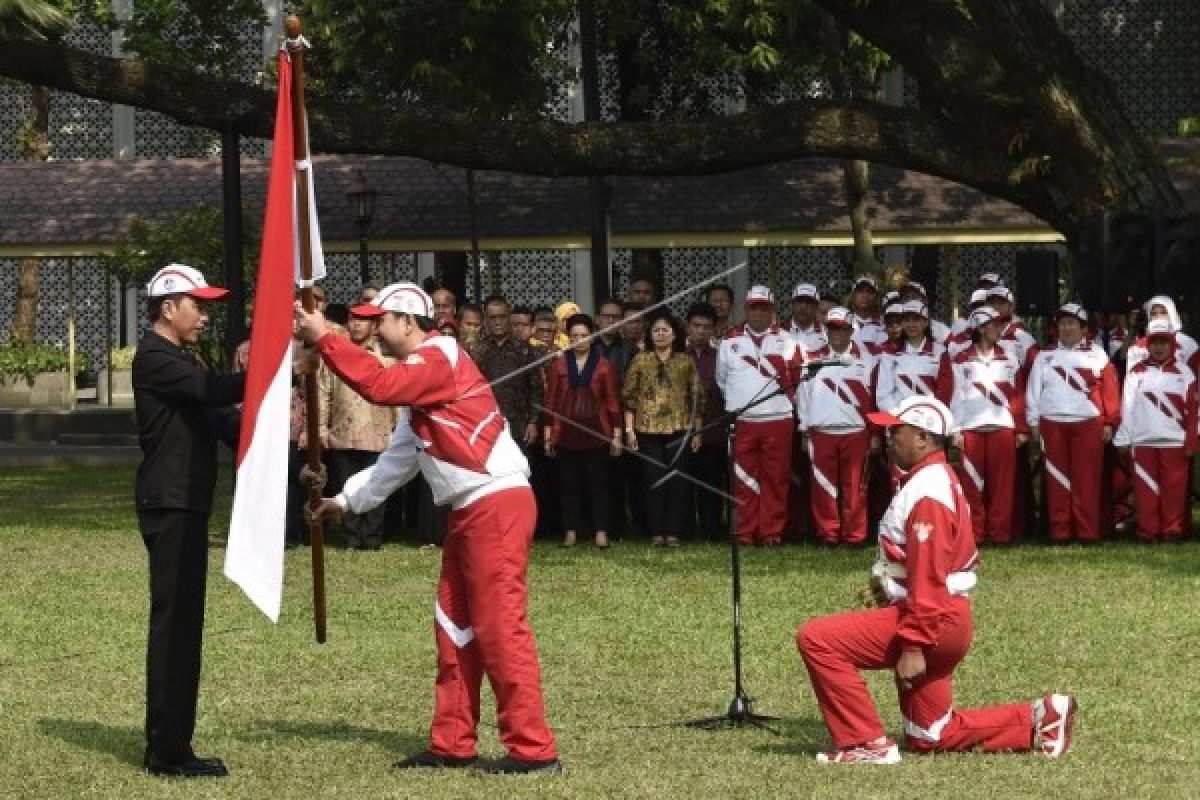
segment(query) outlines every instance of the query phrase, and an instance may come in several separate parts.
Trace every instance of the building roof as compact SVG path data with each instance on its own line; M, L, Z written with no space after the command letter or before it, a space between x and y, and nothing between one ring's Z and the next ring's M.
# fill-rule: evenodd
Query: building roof
M659 242L662 246L743 241L804 244L848 235L849 223L841 204L842 174L839 162L828 159L804 159L721 175L697 177L610 177L610 228L615 242ZM0 164L0 255L21 249L48 252L67 244L100 247L120 241L134 215L153 221L206 204L221 206L221 165L214 159L142 159ZM320 156L313 159L323 238L329 243L357 241L358 231L347 193L356 187L360 169L378 191L376 216L369 232L374 249L418 249L415 244L469 240L470 231L464 170L409 158L373 156ZM888 235L921 230L933 241L962 241L961 235L1058 237L1045 222L1005 201L933 176L881 166L871 170L870 211L873 233L886 244ZM476 233L485 242L586 241L588 196L585 179L540 177L483 171L476 173L477 201ZM259 158L242 160L243 201L251 218L261 217L268 163ZM1189 208L1200 209L1200 166L1175 166L1171 173ZM1191 143L1166 142L1163 154L1174 157L1196 149Z

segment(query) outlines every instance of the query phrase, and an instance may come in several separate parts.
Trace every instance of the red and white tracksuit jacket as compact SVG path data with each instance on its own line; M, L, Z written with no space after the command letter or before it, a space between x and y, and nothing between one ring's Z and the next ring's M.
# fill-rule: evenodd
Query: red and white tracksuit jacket
M1032 742L1032 711L1028 701L977 709L954 709L952 691L953 671L969 650L974 623L967 594L975 587L979 559L972 533L969 508L957 478L939 451L920 461L908 474L880 523L879 556L871 574L881 583L892 604L886 607L840 614L809 620L797 633L797 643L809 673L820 710L837 748L855 747L884 736L884 727L858 669L893 669L906 648L923 652L927 671L909 686L896 682L908 747L920 751L960 751L978 748L989 751L1028 750Z
M930 319L928 331L933 340L944 347L948 340L951 334L951 328L941 321L936 319Z
M1190 503L1188 493L1191 463L1187 453L1196 451L1200 438L1197 428L1197 390L1195 375L1185 364L1173 358L1161 363L1147 358L1136 365L1126 377L1123 391L1121 423L1114 438L1115 446L1131 448L1138 537L1144 540L1171 539L1184 535Z
M867 504L866 481L871 431L866 420L866 414L875 410L874 389L877 367L876 359L860 344L852 341L845 353L836 353L828 346L809 355L810 360L846 359L846 365L827 366L802 383L796 394L796 411L799 430L806 436L812 473L811 507L817 536L827 543L860 543L867 537Z
M329 367L371 403L403 407L390 443L373 466L349 478L337 502L357 513L376 507L420 470L430 486L436 504L450 506L436 606L437 673L430 749L436 753L459 757L475 756L481 681L486 672L495 693L501 741L513 757L527 761L556 758L556 745L545 719L536 642L526 616L527 597L526 574L528 552L536 519L536 507L528 482L528 464L510 434L486 379L453 338L432 334L407 358L387 367L343 336L324 335L316 344Z
M1029 432L1024 412L1025 394L1025 373L1012 350L998 343L986 356L974 345L955 358L949 371L949 407L963 441L960 468L960 479L971 509L972 523L976 543L991 542L1005 544L1011 540L1016 472L1016 434Z
M1015 353L1020 367L1027 368L1037 353L1037 345L1036 340L1025 327L1021 320L1009 316L1000 319L1001 329L1000 343L1008 347Z
M864 317L854 314L853 319L857 327L852 340L865 348L871 355L877 355L888 340L887 333L882 318L878 316Z
M891 411L907 398L915 394L930 396L937 395L940 374L949 366L948 359L944 358L946 351L943 345L927 337L916 347L904 338L899 344L885 343L879 356L876 396L877 408L886 411Z
M945 343L947 354L952 359L972 346L972 327L966 318L960 318L953 323Z
M1173 356L1176 360L1185 365L1194 373L1200 372L1200 348L1194 338L1184 332L1176 332L1175 336L1176 340L1173 350ZM1146 336L1138 337L1130 346L1127 351L1125 368L1127 375L1139 364L1149 358L1147 349Z
M825 347L828 342L824 326L818 321L807 327L803 327L794 322L789 322L784 329L794 340L801 350L803 355Z
M735 444L733 459L737 538L744 544L781 541L787 522L787 503L793 429L793 401L803 356L794 339L775 324L757 334L744 323L730 330L720 343L716 360L715 379L724 396L726 411L738 411L764 398L770 398L741 412L735 424Z
M1072 349L1061 345L1038 352L1029 370L1026 393L1026 416L1029 427L1040 430L1046 475L1044 482L1052 541L1066 541L1074 535L1083 541L1097 541L1108 514L1103 505L1104 426L1116 429L1120 412L1116 373L1107 356L1099 346L1085 339Z

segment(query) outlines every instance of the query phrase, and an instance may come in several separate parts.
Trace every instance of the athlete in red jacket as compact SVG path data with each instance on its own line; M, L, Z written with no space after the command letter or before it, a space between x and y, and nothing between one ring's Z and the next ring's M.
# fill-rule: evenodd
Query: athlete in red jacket
M796 637L823 716L833 738L834 750L817 754L818 762L895 764L901 758L895 741L887 737L859 669L894 669L908 747L918 752L982 750L1015 751L1034 749L1055 758L1068 748L1076 701L1068 695L1048 694L1038 700L973 709L955 709L952 696L953 670L968 652L974 623L968 593L976 585L978 558L969 509L959 483L943 452L954 423L948 409L934 397L912 396L890 414L879 412L868 415L873 424L891 428L891 451L897 465L908 473L880 524L878 560L872 570L872 587L887 606L812 619L801 627Z
M379 318L378 336L399 360L389 368L345 338L329 334L323 316L296 309L298 332L303 340L315 343L327 365L369 402L403 407L391 441L374 466L350 477L338 497L325 499L313 514L330 519L348 510L360 513L381 504L420 470L428 483L436 504L450 506L436 606L437 677L430 749L397 763L397 767L463 767L475 765L482 677L486 673L496 697L498 727L509 756L490 768L500 772L560 772L555 742L545 720L536 645L527 617L526 566L536 515L527 462L509 432L488 383L455 340L433 331L433 301L414 283L396 283L382 289L372 303L354 307L353 314Z

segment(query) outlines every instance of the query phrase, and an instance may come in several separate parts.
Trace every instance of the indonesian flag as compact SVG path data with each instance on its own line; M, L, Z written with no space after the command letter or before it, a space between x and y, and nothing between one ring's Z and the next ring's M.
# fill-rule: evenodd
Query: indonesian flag
M293 282L299 255L295 176L298 171L309 178L311 238L319 240L308 159L296 162L292 125L292 72L286 51L279 56L279 92L259 269L256 287L247 376L237 463L237 478L224 571L272 621L277 621L282 603L287 495L292 363Z

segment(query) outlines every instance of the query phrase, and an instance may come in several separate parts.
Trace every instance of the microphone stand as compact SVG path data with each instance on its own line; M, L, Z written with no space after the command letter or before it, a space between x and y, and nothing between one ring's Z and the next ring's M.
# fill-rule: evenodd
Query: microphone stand
M733 697L725 714L695 719L680 723L685 727L707 730L748 727L765 730L777 735L782 734L768 724L779 717L755 713L753 709L753 700L746 692L743 681L742 653L741 602L742 593L740 547L736 532L737 505L736 500L729 507L728 526L731 555L732 599L732 634L734 681ZM753 400L741 408L728 412L702 428L699 433L721 424L729 424L728 456L729 460L729 478L731 488L735 479L733 468L737 418L747 411L785 392L784 387L778 387L767 395ZM821 367L841 364L839 362L815 362L803 366L809 373L799 378L791 388L796 388L800 383L812 379Z

